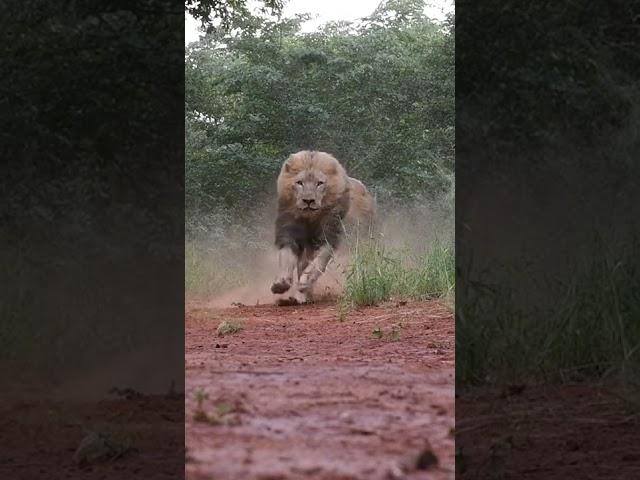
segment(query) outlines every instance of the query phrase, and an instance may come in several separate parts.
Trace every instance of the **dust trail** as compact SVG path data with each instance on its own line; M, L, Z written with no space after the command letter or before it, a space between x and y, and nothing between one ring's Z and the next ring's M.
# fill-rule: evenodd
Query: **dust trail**
M235 304L252 305L274 304L274 297L270 290L271 285L277 274L277 254L274 250L269 252L257 254L254 258L255 271L246 274L248 278L246 284L240 287L234 288L212 296L205 304L208 308L222 308L231 306ZM345 246L339 249L327 269L317 282L314 289L314 298L333 298L339 296L342 291L349 257L348 250Z
M256 253L253 257L253 262L249 265L245 265L242 267L252 270L245 272L247 279L246 284L240 287L225 291L220 294L214 296L207 302L207 306L213 308L221 308L228 307L234 304L253 305L266 304L273 303L273 296L270 291L270 286L277 273L277 259L275 251Z
M439 203L417 202L403 207L388 207L380 211L376 233L359 237L359 241L373 238L388 249L401 251L407 255L418 255L435 242L453 243L453 217L451 210ZM236 273L240 272L244 280L242 286L224 290L209 297L204 304L210 307L219 308L228 307L234 304L252 305L273 304L275 298L270 291L270 287L277 273L277 253L269 243L271 230L268 220L275 218L265 215L261 229L262 235L256 249L247 251L234 263ZM338 249L324 274L320 277L315 286L313 295L316 300L336 299L342 294L348 272L355 235L348 233L346 239ZM228 256L237 255L237 248L233 254L229 250Z

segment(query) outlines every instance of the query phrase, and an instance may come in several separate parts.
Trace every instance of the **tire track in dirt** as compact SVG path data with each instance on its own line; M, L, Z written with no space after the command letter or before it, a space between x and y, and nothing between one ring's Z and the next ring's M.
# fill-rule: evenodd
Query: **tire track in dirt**
M338 322L334 303L289 307L260 306L217 309L189 303L186 314L186 472L189 479L213 478L221 480L249 479L371 479L408 478L450 479L454 477L454 321L452 313L437 300L364 308L350 313L345 321ZM223 319L241 321L245 328L235 335L218 337L215 329ZM195 421L199 409L197 397L204 392L209 396L201 402L200 411L221 413L212 421ZM428 466L428 451L436 455L438 462L424 470L414 468L418 462ZM378 327L382 333L382 339L371 333Z

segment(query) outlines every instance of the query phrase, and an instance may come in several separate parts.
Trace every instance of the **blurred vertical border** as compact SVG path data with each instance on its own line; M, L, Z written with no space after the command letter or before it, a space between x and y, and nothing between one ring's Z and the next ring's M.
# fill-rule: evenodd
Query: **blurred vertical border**
M184 339L183 334L184 262L184 4L152 0L125 2L28 1L3 3L0 9L1 29L0 162L0 265L0 358L2 401L0 462L4 478L181 478L184 474Z

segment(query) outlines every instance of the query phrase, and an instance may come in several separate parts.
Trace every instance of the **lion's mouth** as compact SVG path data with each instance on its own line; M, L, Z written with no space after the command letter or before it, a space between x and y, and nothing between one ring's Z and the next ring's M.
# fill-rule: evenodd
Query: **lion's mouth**
M306 211L315 211L319 209L315 207L306 206L306 207L301 208L301 210Z

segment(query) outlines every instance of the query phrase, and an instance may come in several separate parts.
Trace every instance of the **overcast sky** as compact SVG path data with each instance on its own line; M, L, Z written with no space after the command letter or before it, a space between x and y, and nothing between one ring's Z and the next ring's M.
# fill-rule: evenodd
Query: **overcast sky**
M350 21L364 17L372 13L380 2L380 0L323 0L319 1L309 0L287 0L284 9L283 16L288 17L298 13L308 13L318 16L303 25L303 31L313 31L319 26L329 21L345 20ZM454 9L453 0L427 0L432 6L425 7L425 11L429 17L440 20L444 19L445 15ZM187 13L185 19L185 40L186 44L198 39L200 34L198 30L199 24Z

